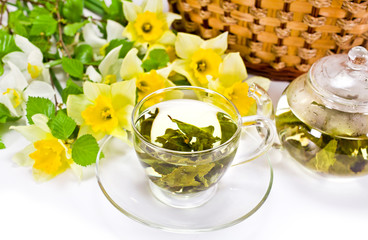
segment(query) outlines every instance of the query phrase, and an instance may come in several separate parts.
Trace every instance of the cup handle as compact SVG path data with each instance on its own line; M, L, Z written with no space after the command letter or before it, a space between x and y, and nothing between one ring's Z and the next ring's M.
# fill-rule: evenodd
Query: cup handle
M254 83L249 86L248 95L254 99L256 100L257 108L257 115L259 115L267 117L271 119L274 119L274 111L272 101L268 94L264 89L257 85L257 84Z
M247 160L235 164L233 165L237 165L245 163L253 160L269 150L272 146L274 142L275 134L275 126L272 120L270 120L274 118L274 113L272 101L267 92L256 84L253 83L249 88L249 96L255 99L257 104L257 115L248 116L242 117L242 123L243 121L242 129L254 127L258 130L259 135L262 137L262 141L256 149L250 153L247 154Z
M247 153L247 157L246 158L247 160L236 163L233 165L237 165L245 163L253 160L257 158L268 151L272 146L274 141L275 134L274 130L274 126L273 122L269 118L257 115L252 116L241 117L243 122L242 129L244 129L253 127L256 127L258 131L257 131L261 137L262 141L256 149L249 153Z

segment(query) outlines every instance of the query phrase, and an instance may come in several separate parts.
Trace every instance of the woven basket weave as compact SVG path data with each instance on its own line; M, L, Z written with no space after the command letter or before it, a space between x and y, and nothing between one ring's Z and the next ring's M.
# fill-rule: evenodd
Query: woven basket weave
M291 80L308 70L317 59L330 54L344 53L354 46L360 45L368 48L368 0L240 0L168 0L171 11L181 14L182 20L174 22L175 30L198 34L205 39L214 37L225 31L229 31L229 50L240 52L249 72L268 77L274 80Z

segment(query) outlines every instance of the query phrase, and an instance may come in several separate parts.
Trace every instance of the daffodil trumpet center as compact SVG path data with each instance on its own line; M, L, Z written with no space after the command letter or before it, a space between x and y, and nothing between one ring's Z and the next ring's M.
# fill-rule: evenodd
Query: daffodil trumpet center
M153 27L150 23L147 22L143 24L142 27L142 31L146 33L152 32L150 31L154 28Z
M216 53L213 49L201 49L201 48L194 52L194 53L191 58L190 68L192 69L194 75L199 82L202 86L206 86L208 84L208 80L217 78L219 75L219 67L222 62L222 59L220 55Z
M141 38L141 40L148 42L152 42L158 40L163 34L165 30L166 23L164 19L160 18L157 14L152 12L147 11L145 12L137 15L137 16L136 20L133 25L137 35Z
M65 153L65 149L57 139L47 139L43 140L37 141L34 144L36 151L30 154L29 157L33 159L34 163L33 167L43 172L48 174L53 175L57 174L65 163L66 159Z
M142 98L155 91L161 89L165 87L165 78L158 74L155 70L151 70L149 73L145 73L140 75L137 80L136 84L138 91L138 100L139 102Z
M111 98L103 95L99 95L96 99L94 103L88 107L81 113L83 118L85 121L86 125L90 126L94 132L98 132L109 133L117 127L119 122L114 109Z

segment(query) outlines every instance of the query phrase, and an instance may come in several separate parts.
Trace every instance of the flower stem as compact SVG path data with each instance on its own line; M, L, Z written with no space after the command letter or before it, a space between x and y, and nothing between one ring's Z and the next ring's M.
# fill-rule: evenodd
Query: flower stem
M54 60L44 64L46 67L50 68L61 64L62 63L62 59L56 59L58 60Z
M57 90L60 95L61 95L61 94L63 90L63 89L53 70L50 67L49 71L50 71L51 80L52 84Z
M105 11L104 11L100 2L95 0L85 0L85 4L84 2L85 8L94 13L100 16L103 16L105 13Z

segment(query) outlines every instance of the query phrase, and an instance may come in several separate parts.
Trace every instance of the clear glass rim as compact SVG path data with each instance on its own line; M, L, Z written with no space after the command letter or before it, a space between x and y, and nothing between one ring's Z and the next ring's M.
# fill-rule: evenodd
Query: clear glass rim
M176 86L160 89L146 96L140 101L135 106L132 112L131 119L131 123L134 133L142 141L147 145L152 148L156 149L161 152L164 152L172 154L189 155L198 155L203 154L210 153L230 144L240 134L241 130L242 123L242 119L238 110L234 104L227 98L221 94L215 91L205 88L194 86ZM205 150L191 152L187 151L179 151L167 149L154 144L148 141L138 130L135 125L135 117L136 113L146 100L150 98L155 95L161 94L161 93L169 91L173 91L174 90L197 90L202 91L216 95L224 99L231 106L234 111L236 115L237 119L236 118L237 129L233 136L225 142L213 148Z

